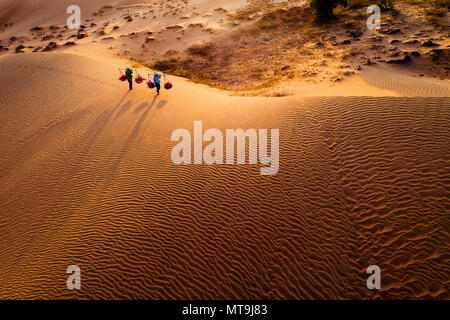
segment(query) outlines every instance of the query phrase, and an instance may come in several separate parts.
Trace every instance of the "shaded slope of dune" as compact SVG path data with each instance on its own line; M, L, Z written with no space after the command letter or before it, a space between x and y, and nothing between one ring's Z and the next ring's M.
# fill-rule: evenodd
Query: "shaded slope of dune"
M180 81L174 91L165 91L158 99L144 87L128 94L126 86L114 81L117 72L113 65L66 54L32 55L1 57L2 79L0 85L3 116L0 120L0 231L0 298L149 298L153 299L242 298L448 298L448 190L450 171L448 151L450 108L449 98L351 98L257 99L229 97ZM280 170L277 176L261 177L258 166L239 165L209 166L204 165L176 166L172 164L170 135L177 127L192 130L194 120L202 120L204 128L280 128ZM383 273L383 289L377 292L367 290L365 269L371 264L379 264ZM66 290L66 267L72 263L82 268L82 291ZM23 70L25 81L15 76L13 70Z

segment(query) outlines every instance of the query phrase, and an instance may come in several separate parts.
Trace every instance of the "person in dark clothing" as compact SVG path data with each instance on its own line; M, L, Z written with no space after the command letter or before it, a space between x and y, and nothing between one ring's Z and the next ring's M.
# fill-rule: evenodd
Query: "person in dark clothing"
M126 67L126 72L125 72L127 79L127 80L129 84L129 90L132 90L133 82L133 71L128 67Z

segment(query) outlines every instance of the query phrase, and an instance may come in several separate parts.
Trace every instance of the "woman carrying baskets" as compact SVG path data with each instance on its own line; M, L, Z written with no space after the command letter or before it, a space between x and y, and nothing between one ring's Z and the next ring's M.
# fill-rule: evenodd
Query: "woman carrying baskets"
M133 72L131 68L127 67L124 69L126 70L125 73L127 80L129 84L129 90L132 90L133 88Z
M161 76L158 72L154 72L153 81L154 84L157 90L157 95L161 94L160 93L161 85Z

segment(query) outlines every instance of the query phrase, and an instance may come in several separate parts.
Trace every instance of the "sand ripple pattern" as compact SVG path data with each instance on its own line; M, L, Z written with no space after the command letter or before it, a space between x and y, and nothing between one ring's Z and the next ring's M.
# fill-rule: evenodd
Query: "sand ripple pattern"
M189 97L176 98L177 90L158 98L138 93L126 94L113 83L98 83L82 77L76 70L60 72L56 56L45 76L59 76L60 83L52 84L62 100L56 100L23 87L15 99L11 99L8 90L20 85L11 70L18 67L12 59L1 65L7 76L0 89L0 96L4 99L0 129L0 141L4 154L0 161L0 298L191 299L288 299L449 298L449 181L450 98L360 98L256 99L207 96L215 104L202 104L195 88ZM203 120L204 128L280 128L280 170L277 176L261 177L258 166L239 165L209 166L204 165L176 166L170 162L170 133L177 128L192 128L194 120ZM383 273L382 290L374 292L366 288L366 267L372 264L380 265ZM66 287L66 267L72 263L82 268L82 291L69 291ZM28 81L46 81L40 72L30 72ZM27 68L41 70L37 62L27 61ZM96 67L100 75L107 77L110 70ZM64 64L80 62L66 57ZM73 91L79 95L78 99L69 99ZM82 61L83 66L90 67L89 61Z
M442 80L418 77L411 77L411 76L391 67L389 68L383 67L378 69L365 69L359 73L363 80L372 86L386 90L393 91L401 96L412 97L450 97L450 84L449 80Z

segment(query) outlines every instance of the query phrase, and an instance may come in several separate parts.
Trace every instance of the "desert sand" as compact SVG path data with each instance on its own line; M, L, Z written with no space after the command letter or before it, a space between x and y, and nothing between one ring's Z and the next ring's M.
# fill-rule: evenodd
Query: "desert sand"
M126 83L118 82L119 68L134 63L126 56L109 53L109 44L82 39L80 45L61 47L50 52L4 52L0 59L0 150L0 299L428 299L449 299L448 229L450 168L449 155L450 87L447 80L414 76L397 67L380 64L362 70L346 81L313 83L291 81L270 90L290 92L287 97L247 97L169 75L175 87L157 96L142 83L129 93ZM194 120L202 120L205 128L280 128L280 170L276 176L261 176L257 165L174 165L171 160L171 133L178 128L192 129ZM6 38L16 34L31 38L29 29L37 25L62 23L58 17L53 22L38 8L28 12L11 8L19 16L31 14L34 20L14 24L2 31ZM382 268L382 289L371 291L366 288L366 268L374 263ZM82 273L82 290L68 290L66 286L66 267L73 264L80 266ZM225 10L234 10L244 4L239 1L197 1L198 11L205 12L229 5ZM103 6L102 1L89 1L90 15ZM117 5L136 5L133 1L115 1ZM150 70L139 65L139 72L145 77Z

